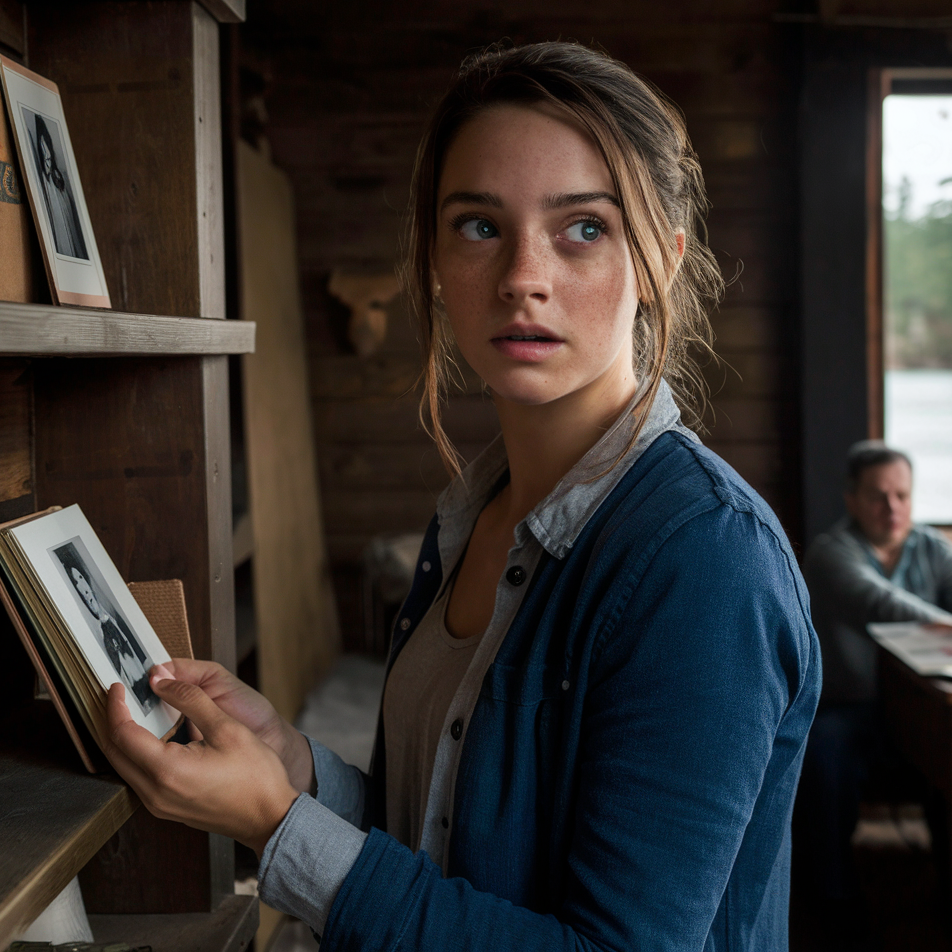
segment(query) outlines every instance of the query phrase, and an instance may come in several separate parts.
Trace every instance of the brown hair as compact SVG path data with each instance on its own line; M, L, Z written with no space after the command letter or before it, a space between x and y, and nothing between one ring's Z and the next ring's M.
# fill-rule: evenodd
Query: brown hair
M852 445L849 449L847 455L847 469L846 476L847 492L852 494L857 491L864 472L870 468L902 461L912 470L913 466L911 459L905 452L890 447L880 440L863 440Z
M462 126L482 110L501 104L546 104L562 112L590 135L603 157L617 193L640 295L639 316L633 323L635 366L645 398L638 406L650 407L663 377L668 380L689 426L699 426L708 393L692 351L712 352L708 312L723 292L723 280L712 253L697 233L708 207L700 167L678 110L656 90L619 61L574 43L552 42L507 48L496 46L467 59L430 120L418 151L412 186L406 278L420 324L424 359L421 417L450 472L459 473L459 457L441 426L440 408L445 398L450 360L448 321L433 296L432 257L435 236L439 180L447 151ZM677 234L684 232L684 255L678 259ZM632 444L646 416L642 414Z

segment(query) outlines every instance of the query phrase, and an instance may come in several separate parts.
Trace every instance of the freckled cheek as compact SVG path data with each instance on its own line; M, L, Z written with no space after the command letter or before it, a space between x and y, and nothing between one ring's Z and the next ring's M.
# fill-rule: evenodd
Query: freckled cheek
M487 278L484 271L480 269L456 267L448 279L443 280L442 295L445 311L457 337L465 335L468 329L476 330L476 325L487 320L488 310L495 298L495 286Z
M593 327L598 326L605 342L630 335L637 311L638 304L633 275L626 275L625 270L616 266L601 268L598 273L581 276L565 285L566 298L570 300L570 305L578 315L588 315Z

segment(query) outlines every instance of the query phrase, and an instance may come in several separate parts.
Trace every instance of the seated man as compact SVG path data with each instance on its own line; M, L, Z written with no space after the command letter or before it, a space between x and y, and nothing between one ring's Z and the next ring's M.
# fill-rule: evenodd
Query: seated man
M908 456L877 441L864 441L853 446L848 454L846 504L848 516L814 541L806 554L804 573L810 590L813 621L821 642L824 672L823 703L870 702L876 698L876 646L865 630L868 623L906 621L952 623L952 545L939 531L912 523L912 469Z
M912 523L912 466L907 456L875 440L855 444L848 452L846 502L848 516L816 539L808 550L803 569L810 592L812 616L821 644L824 681L820 706L809 738L798 800L799 827L812 882L831 908L848 909L858 898L858 889L852 870L850 841L857 819L864 786L871 773L902 764L886 743L877 708L877 647L865 629L869 622L917 621L952 625L952 545L939 531Z

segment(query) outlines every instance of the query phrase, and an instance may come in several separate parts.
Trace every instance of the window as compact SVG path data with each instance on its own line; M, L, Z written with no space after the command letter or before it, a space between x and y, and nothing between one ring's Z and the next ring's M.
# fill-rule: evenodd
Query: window
M924 75L904 71L885 76L882 104L881 276L883 436L887 443L909 453L915 468L914 519L921 522L952 525L952 75Z

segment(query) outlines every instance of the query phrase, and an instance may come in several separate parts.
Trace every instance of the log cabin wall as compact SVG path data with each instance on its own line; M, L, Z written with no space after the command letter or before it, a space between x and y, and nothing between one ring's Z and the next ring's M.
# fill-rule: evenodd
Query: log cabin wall
M418 353L415 332L403 301L391 303L386 341L372 357L357 357L346 338L347 310L327 292L333 269L370 275L390 272L397 265L412 162L425 118L464 54L506 36L520 42L567 37L596 43L650 79L679 104L705 171L712 207L708 223L710 242L732 284L714 320L717 353L726 364L707 368L713 395L707 442L768 498L795 539L800 518L798 481L796 140L797 29L773 21L781 0L677 0L668 4L609 0L595 4L574 0L511 0L504 7L474 0L394 4L368 0L330 5L261 0L249 6L249 20L242 32L243 59L264 76L267 136L274 161L291 175L296 197L301 277L308 333L315 432L329 545L346 647L361 632L360 557L372 535L424 529L446 476L417 419ZM449 434L468 458L497 431L494 411L470 373L465 390L453 398L446 414Z

